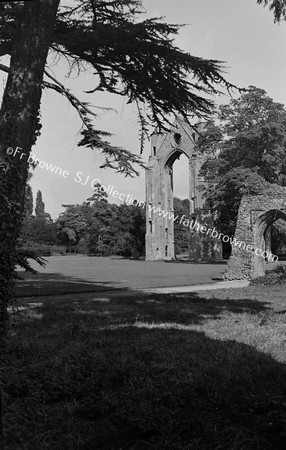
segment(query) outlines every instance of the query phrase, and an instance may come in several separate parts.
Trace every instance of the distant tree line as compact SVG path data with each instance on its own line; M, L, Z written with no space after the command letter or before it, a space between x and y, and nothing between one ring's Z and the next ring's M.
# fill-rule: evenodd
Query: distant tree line
M28 184L26 189L25 216L21 236L21 244L39 251L44 257L56 253L80 253L89 255L106 256L111 254L138 258L144 255L145 239L145 211L135 206L123 204L117 205L108 203L106 194L99 192L98 186L95 186L94 194L82 204L70 205L63 205L65 209L54 222L46 211L41 191L37 191L35 206L35 214L33 214L33 198L31 188Z
M145 256L145 209L132 205L122 204L118 205L108 203L107 194L100 192L100 185L96 185L92 196L81 204L63 205L65 209L54 222L46 211L41 191L37 191L34 215L33 195L31 187L27 184L26 192L25 215L21 236L21 244L39 252L44 256L55 254L76 253L99 256L118 255L137 258ZM181 224L175 222L175 236L176 254L187 253L189 238L188 229ZM189 214L189 200L174 199L174 210L177 215Z

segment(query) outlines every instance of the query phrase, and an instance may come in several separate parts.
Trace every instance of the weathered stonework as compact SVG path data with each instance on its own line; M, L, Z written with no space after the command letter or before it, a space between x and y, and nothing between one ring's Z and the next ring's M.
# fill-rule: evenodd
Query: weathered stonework
M205 235L206 231L203 233L199 231L197 225L191 232L191 244L190 248L189 255L190 260L197 261L208 261L210 262L215 260L222 259L222 242L215 237L211 236L211 234ZM201 208L195 209L194 217L197 222L204 226L206 230L211 230L215 229L214 224L214 219L209 209ZM215 232L213 236L216 236Z
M232 246L232 253L230 257L224 277L229 280L238 279L251 279L265 274L265 255L261 256L262 252L271 250L271 244L269 240L269 229L277 219L286 219L286 188L267 183L266 186L265 194L254 196L244 196L241 202L238 214L237 224L234 239L243 243L239 246Z
M172 167L175 161L184 153L189 161L189 185L190 217L195 218L203 225L205 221L212 222L212 218L203 198L200 187L205 182L198 175L202 162L201 158L194 151L195 142L203 128L204 124L200 123L195 126L195 130L182 120L176 118L171 131L167 133L153 134L151 138L151 153L146 172L146 260L171 260L175 258L174 241L174 222L172 217L174 213L173 200L173 176ZM191 232L190 255L195 260L212 259L221 256L221 245L203 234ZM150 211L150 207L157 208L167 213L165 217L154 211Z

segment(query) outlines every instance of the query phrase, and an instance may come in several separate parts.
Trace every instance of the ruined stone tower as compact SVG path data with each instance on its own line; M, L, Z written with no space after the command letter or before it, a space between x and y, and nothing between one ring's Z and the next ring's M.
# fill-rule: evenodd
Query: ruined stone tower
M171 215L174 213L173 204L173 174L172 167L176 159L180 158L180 155L184 153L187 157L189 161L189 186L190 216L195 217L200 213L200 221L203 221L205 215L209 217L209 210L206 206L202 196L202 191L198 188L204 181L198 175L202 162L201 157L195 153L194 148L196 140L203 129L204 123L199 123L192 128L184 121L177 118L174 123L170 132L158 134L153 134L151 138L151 155L147 166L146 175L146 260L170 260L175 258L174 241L174 221ZM208 256L211 258L214 254L214 243L202 244L205 239L203 236L194 236L194 247L196 247L196 259L201 260ZM160 214L155 211L158 207L164 213ZM200 249L198 252L198 245Z

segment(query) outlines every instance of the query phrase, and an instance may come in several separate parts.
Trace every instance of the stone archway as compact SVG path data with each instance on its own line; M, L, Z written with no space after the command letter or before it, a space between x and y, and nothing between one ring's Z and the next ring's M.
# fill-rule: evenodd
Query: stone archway
M196 154L194 150L196 139L203 130L204 124L200 122L192 128L187 123L177 117L170 132L162 133L158 134L154 133L151 138L151 155L147 166L146 175L146 260L171 260L175 258L174 235L174 221L172 217L174 213L173 198L173 172L172 168L175 161L184 153L189 160L189 187L190 215L196 216L195 213L205 211L205 214L209 214L209 209L205 207L205 204L200 187L204 182L198 175L202 162L201 158ZM203 239L200 235L201 246L203 249ZM197 259L203 259L203 251ZM158 210L164 211L159 215Z
M286 188L269 184L268 192L264 195L250 196L243 196L238 213L237 224L232 246L232 252L223 278L230 280L237 279L252 279L265 274L265 259L270 249L268 236L268 232L270 228L276 220L281 219L286 220ZM273 254L269 261L277 262L278 258Z

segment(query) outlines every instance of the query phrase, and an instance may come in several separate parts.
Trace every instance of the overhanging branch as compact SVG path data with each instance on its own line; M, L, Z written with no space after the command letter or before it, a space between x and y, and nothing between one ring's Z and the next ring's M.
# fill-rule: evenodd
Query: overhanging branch
M52 89L66 97L70 103L77 111L83 123L85 129L80 132L83 138L78 144L78 146L84 146L93 150L100 150L105 156L105 162L100 166L101 168L108 167L114 169L119 173L122 173L126 176L138 176L139 172L134 169L133 164L137 164L142 168L146 168L140 157L125 149L112 145L102 138L111 136L111 134L107 132L94 129L89 115L96 117L98 116L94 112L90 110L86 103L82 102L61 83L46 71L45 70L45 75L51 79L54 83L42 80L42 87ZM0 70L9 74L10 68L0 63ZM106 110L113 110L110 108L99 108ZM5 165L1 168L5 171Z
M9 73L9 67L6 66L0 63L0 70L5 71L3 72Z
M61 83L55 78L51 75L45 70L45 75L51 79L55 83L51 83L43 80L42 83L42 87L51 89L65 96L73 107L77 110L80 118L85 126L88 127L90 126L90 120L87 116L87 114L97 117L97 114L92 111L87 105L87 104L81 101L73 94ZM0 63L0 70L6 73L9 73L10 68L5 65ZM99 109L107 111L117 111L112 108L102 108L98 107Z
M61 83L57 80L45 70L45 75L55 82L55 84L44 81L43 82L44 87L47 87L54 90L63 95L67 98L70 103L77 111L84 125L88 128L90 124L90 119L86 115L87 113L97 118L97 115L87 107L85 103L82 102L73 94Z

